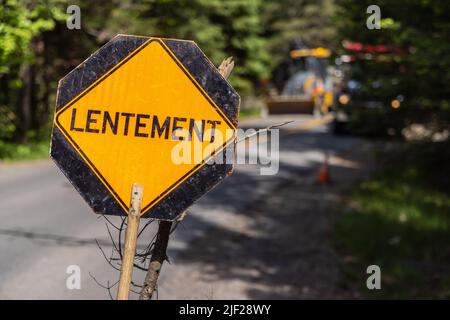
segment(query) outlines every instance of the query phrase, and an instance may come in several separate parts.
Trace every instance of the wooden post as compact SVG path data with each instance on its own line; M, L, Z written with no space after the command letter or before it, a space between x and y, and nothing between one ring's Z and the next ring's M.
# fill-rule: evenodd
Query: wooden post
M119 284L117 294L117 300L128 300L131 280L132 282L132 276L134 263L134 259L136 251L136 245L139 226L142 199L144 186L136 183L132 185L131 201L128 215L124 249L120 274Z

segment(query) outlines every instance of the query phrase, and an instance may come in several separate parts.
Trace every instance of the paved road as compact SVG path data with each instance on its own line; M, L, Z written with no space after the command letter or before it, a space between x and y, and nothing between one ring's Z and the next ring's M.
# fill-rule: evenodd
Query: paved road
M96 284L89 274L92 274L101 283L114 282L118 279L118 273L107 264L95 243L96 238L109 253L111 249L104 220L94 214L50 160L26 164L0 165L0 299L109 299L108 292ZM230 225L234 218L260 199L269 195L271 191L290 179L306 176L323 161L323 150L333 153L349 150L361 141L350 137L336 137L329 133L326 126L320 125L305 132L294 133L290 130L282 131L280 142L280 169L276 176L260 176L260 167L253 165L238 165L233 175L190 208L188 216L170 241L169 254L175 262L177 257L170 253L183 251L196 237L200 237L210 228L215 225ZM259 128L292 119L297 121L289 125L287 129L298 129L313 118L306 116L273 116L263 120L246 121L243 126ZM72 264L81 267L81 290L68 290L66 286L66 268ZM153 235L151 227L138 245L143 246ZM160 283L160 292L164 293L164 284L168 275L163 270ZM142 281L144 273L136 273L136 282ZM162 294L159 298L170 298L170 294Z

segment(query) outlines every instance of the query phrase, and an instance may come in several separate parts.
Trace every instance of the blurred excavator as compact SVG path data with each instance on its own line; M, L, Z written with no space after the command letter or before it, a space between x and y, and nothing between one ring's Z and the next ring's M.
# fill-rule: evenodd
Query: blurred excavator
M281 62L275 70L271 84L269 85L268 96L266 99L266 106L269 114L323 114L328 112L333 103L333 86L332 81L327 72L328 60L331 54L330 50L321 47L313 48L308 48L301 39L296 39L290 43L289 50L289 56Z

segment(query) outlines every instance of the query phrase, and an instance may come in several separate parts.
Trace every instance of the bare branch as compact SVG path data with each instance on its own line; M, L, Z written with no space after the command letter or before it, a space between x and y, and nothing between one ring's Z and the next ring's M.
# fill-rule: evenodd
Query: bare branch
M236 143L239 143L248 139L253 136L257 135L261 133L270 131L270 130L279 128L290 123L294 122L294 120L290 120L292 121L287 121L282 123L269 126L263 129L258 130L238 140Z
M107 290L111 300L115 300L114 299L111 292L111 288L112 288L119 283L117 282L119 281L115 282L111 287L109 284L109 280L107 281L107 285L105 285L101 284L89 271L90 278L91 277L97 285Z
M112 257L108 259L103 249L100 245L98 241L96 240L95 240L97 244L97 245L101 252L103 256L109 265L115 269L115 270L119 271L121 270L117 267L113 265L111 261L115 261L114 260Z

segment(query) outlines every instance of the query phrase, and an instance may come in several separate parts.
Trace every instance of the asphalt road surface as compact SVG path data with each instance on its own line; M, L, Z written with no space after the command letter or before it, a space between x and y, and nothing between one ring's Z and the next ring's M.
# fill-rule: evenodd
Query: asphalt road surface
M107 253L112 249L103 218L92 213L89 207L51 161L39 161L30 163L0 165L0 299L109 299L109 293L95 282L92 277L104 284L117 282L118 272L108 265L96 244L96 238ZM361 140L350 137L335 137L327 127L309 116L272 116L263 120L245 121L243 128L261 128L288 120L297 120L285 127L280 136L280 166L277 175L260 175L260 165L237 164L234 174L206 195L190 208L188 215L169 241L169 256L173 259L172 267L176 267L176 253L187 249L191 242L204 234L213 226L224 224L229 225L238 214L242 214L253 203L264 197L270 197L270 193L287 180L308 175L322 163L325 150L331 154L350 150ZM66 283L68 277L67 268L72 265L79 266L81 273L81 288L69 290ZM170 290L163 290L168 276L163 268L160 280L160 299L171 299ZM154 229L150 228L138 244L141 248L151 239ZM135 282L143 281L144 273L135 271ZM312 121L313 125L307 125L308 129L296 131Z

